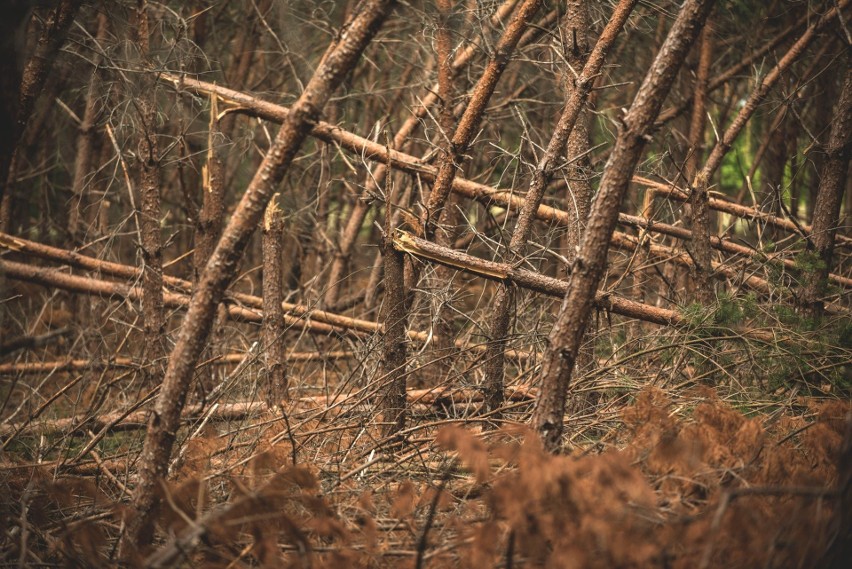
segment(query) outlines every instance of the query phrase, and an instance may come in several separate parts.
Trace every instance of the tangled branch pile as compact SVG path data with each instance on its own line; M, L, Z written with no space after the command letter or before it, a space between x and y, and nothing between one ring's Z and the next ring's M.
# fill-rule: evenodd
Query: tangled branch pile
M850 0L717 1L709 0L486 0L186 0L7 0L0 13L0 565L300 567L841 567L849 552L852 460L852 269L850 265L852 102Z

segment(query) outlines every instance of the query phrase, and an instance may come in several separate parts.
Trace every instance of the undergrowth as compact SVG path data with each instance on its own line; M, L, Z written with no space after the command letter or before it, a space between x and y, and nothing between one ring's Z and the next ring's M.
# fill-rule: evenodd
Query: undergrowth
M621 409L618 424L600 445L557 457L544 452L534 434L518 423L486 433L452 424L429 432L356 476L344 476L317 467L323 454L335 452L325 439L293 467L287 441L274 429L258 440L245 461L210 427L186 446L162 495L163 506L158 521L162 540L152 550L135 552L135 566L274 567L673 567L815 567L829 564L834 550L848 538L848 516L849 474L841 465L850 459L849 402L813 402L793 413L789 407L748 417L709 388L676 398L659 389L646 389ZM128 514L124 493L105 476L81 478L43 467L6 462L3 468L2 548L5 562L91 567L115 566L116 541ZM418 450L422 466L401 470L399 458Z

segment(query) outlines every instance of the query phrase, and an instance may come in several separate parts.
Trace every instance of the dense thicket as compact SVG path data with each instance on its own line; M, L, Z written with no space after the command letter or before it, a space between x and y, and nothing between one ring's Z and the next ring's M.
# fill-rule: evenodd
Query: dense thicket
M852 120L849 2L438 0L434 2L273 0L116 1L53 0L5 5L0 44L0 399L1 556L4 563L154 566L198 565L463 566L691 567L822 566L842 562L849 544L852 347L850 244Z

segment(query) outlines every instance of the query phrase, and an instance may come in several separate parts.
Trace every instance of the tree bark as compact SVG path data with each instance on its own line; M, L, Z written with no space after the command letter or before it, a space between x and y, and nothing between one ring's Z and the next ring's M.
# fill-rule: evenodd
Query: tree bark
M206 162L201 171L201 204L196 213L194 240L194 249L192 258L193 270L192 282L197 284L203 271L213 252L221 234L225 211L225 174L221 146L223 136L220 127L218 108L218 95L210 94ZM214 323L214 330L211 340L206 348L206 355L214 354L221 342L222 324L226 317L225 306L219 306ZM203 398L213 389L214 378L206 373L199 378L197 390L201 393Z
M5 77L2 84L4 88L17 88L17 102L13 107L15 120L11 128L11 133L3 132L3 151L0 155L0 201L8 213L11 203L5 197L9 172L16 146L24 132L32 114L33 110L68 32L81 5L83 0L61 0L49 19L38 41L35 51L26 64L20 76L19 86L13 78L12 85L7 86ZM23 18L30 10L20 13L19 18ZM15 14L3 15L15 19Z
M723 159L760 104L783 75L816 38L823 28L836 19L838 11L843 9L849 4L849 0L841 0L836 7L828 11L806 29L802 35L758 84L751 93L737 115L713 148L701 171L696 174L691 184L691 200L694 207L706 208L709 199L707 191L711 180L721 166Z
M591 108L582 110L569 136L565 157L569 161L564 175L567 181L565 208L575 214L576 220L565 233L563 251L569 263L573 261L584 233L594 191L592 181L595 175L591 157L591 133L594 99L588 102ZM572 0L568 2L565 20L561 27L564 39L569 43L565 55L569 68L562 70L561 84L567 100L576 88L574 70L584 68L588 60L593 35L587 1ZM582 374L590 372L594 365L594 330L590 329L578 354L577 370ZM587 390L576 402L579 411L594 403L600 393ZM620 14L617 7L615 15Z
M381 399L378 406L381 412L383 425L382 431L384 437L392 437L404 428L407 414L406 394L406 337L407 313L404 277L404 261L403 254L394 248L391 220L391 204L387 203L385 213L386 217L384 234L382 238L382 248L384 260L384 286L385 290L382 311L382 356L379 379L384 387L380 391Z
M647 74L628 113L624 116L615 145L606 164L597 197L590 213L586 234L573 266L569 289L548 340L548 346L543 357L541 376L541 393L532 418L533 426L542 438L547 449L554 451L559 448L562 433L567 389L592 307L597 288L605 268L610 239L618 219L619 209L654 122L688 51L696 39L713 4L711 0L686 0L667 37Z
M210 97L210 109L207 156L207 162L202 171L202 190L201 203L196 224L193 260L194 273L193 281L197 283L214 250L221 233L225 209L224 200L224 178L223 163L218 145L222 142L219 139L218 97L213 93Z
M367 177L364 191L356 201L342 231L336 252L332 261L324 301L325 306L329 309L337 303L342 285L355 242L373 202L371 194L376 192L382 185L388 172L387 165L379 165ZM392 149L404 149L410 141L415 131L432 106L439 100L440 84L435 84L418 98L419 102L412 115L402 125L394 135L391 145ZM452 78L457 77L474 56L480 43L478 39L457 54L452 64ZM495 12L492 22L496 23L503 20L510 14L518 0L508 0Z
M430 239L434 236L448 196L464 155L477 132L486 107L502 74L509 62L517 44L531 19L542 4L542 0L525 0L508 24L505 31L496 45L494 54L490 59L482 75L472 91L471 98L450 141L449 151L440 162L422 221L426 237Z
M121 541L122 554L128 559L134 556L133 550L151 543L158 506L157 488L167 472L169 460L179 425L179 420L197 361L207 341L215 312L227 285L235 274L238 262L268 203L331 94L350 71L395 4L392 0L366 0L359 8L329 48L317 70L294 105L236 209L200 278L169 361L162 387L150 419L139 464L139 477L134 496L135 515L131 518Z
M141 272L137 267L104 261L74 252L56 248L0 233L0 247L52 261L135 281L140 280ZM142 290L137 287L129 288L124 284L72 276L47 267L36 267L15 263L19 276L9 273L9 277L86 294L113 296L138 301ZM282 307L286 313L284 319L288 326L326 333L340 333L349 330L357 334L374 334L382 331L381 325L372 321L354 318L297 304L283 302ZM256 309L262 309L263 303L262 298L244 293L230 292L225 295L229 301L225 307L232 317L252 322L261 322L261 315ZM186 308L193 286L191 282L167 275L163 280L168 286L180 291L178 295L167 293L164 301L168 307ZM406 335L410 340L422 343L428 341L429 333L421 331L409 330ZM459 349L484 352L484 347L479 344L469 345L458 339L455 344ZM523 352L510 351L507 355L515 359L526 359L530 354Z
M569 289L569 283L540 273L518 268L508 263L499 263L478 258L463 252L443 247L432 242L398 230L392 242L397 251L403 251L423 259L472 274L487 279L524 288L539 293L559 298L563 298ZM629 317L661 325L679 325L684 321L677 312L631 301L616 295L603 293L596 296L592 301L598 308Z
M564 255L569 261L573 261L584 231L590 208L593 194L592 179L594 173L589 152L590 144L591 113L582 109L569 135L566 150L566 158L569 162L565 169L564 175L567 181L566 187L565 208L570 212L575 214L575 222L569 226L565 234ZM564 56L569 68L561 70L560 82L564 92L566 101L571 99L574 92L581 88L583 80L593 83L593 78L600 70L595 70L591 76L584 73L591 49L592 33L587 1L582 0L569 0L564 21L561 25L563 41L567 43ZM623 14L625 20L633 10L631 5L630 9L619 11L617 7L611 20L615 20ZM583 69L582 77L575 76L577 69Z
M391 164L393 168L420 177L426 181L434 180L437 173L435 168L424 164L415 156L391 149L360 136L324 122L318 122L311 131L312 136L329 143L335 144L359 157ZM193 79L184 79L184 88L197 93L217 93L230 104L240 107L243 112L278 123L285 121L291 111L285 107L262 100L256 97ZM458 177L453 180L452 191L487 205L497 205L520 212L526 200L513 191L496 188ZM653 233L667 235L683 240L692 240L692 232L685 228L655 221L621 212L618 217L619 224ZM758 219L795 230L795 225L790 221L765 214L754 209L710 197L710 204L714 209L749 219ZM748 247L714 235L710 240L712 248L728 253L763 259L764 255ZM542 203L534 213L536 219L568 227L575 216ZM687 194L669 185L654 182L640 176L634 176L633 181L639 184L654 186L656 191L679 201L688 199ZM847 287L852 286L852 279L831 273L829 280ZM794 270L796 266L794 260L770 257L772 262ZM179 80L176 76L163 75L163 80L177 84ZM852 238L837 235L837 239L845 245L852 243Z
M138 125L137 149L138 159L137 186L141 204L140 219L141 246L143 267L142 282L143 291L142 307L144 338L143 360L147 364L143 367L146 384L150 386L161 382L165 368L165 318L163 302L163 282L160 191L162 186L162 176L157 128L157 113L155 93L156 83L145 68L150 61L148 5L147 0L138 0L135 35L141 61L139 92L137 97Z
M28 6L16 2L4 9L2 31L10 35L1 38L0 87L2 102L0 110L0 231L9 232L12 221L13 200L10 190L16 176L12 172L18 145L32 114L36 101L43 91L45 82L83 0L61 0L49 19L38 41L34 52L21 72L19 65L20 46L15 44L19 27L27 25L31 12ZM5 311L0 310L0 339L5 335ZM0 274L0 296L4 296L5 282Z
M286 351L283 337L286 330L284 320L282 283L283 279L283 243L285 226L283 215L274 197L266 209L263 224L262 246L263 252L263 339L265 366L265 375L262 387L262 395L269 408L275 409L286 398L288 385L286 363Z
M93 62L95 66L93 70L86 97L84 111L77 138L77 151L75 159L71 192L73 200L70 207L68 225L68 233L71 240L75 245L79 245L82 241L83 236L79 220L88 218L83 213L90 205L89 190L87 186L87 179L90 175L95 157L95 127L100 111L98 104L98 95L100 54L95 54ZM96 36L97 42L105 42L107 34L108 22L105 12L98 15L98 25Z
M832 265L835 236L839 224L841 203L846 189L850 155L852 151L852 71L847 67L842 93L834 111L831 123L831 132L825 151L825 157L819 189L814 207L813 230L808 243L808 250L815 256L812 269L806 273L800 297L801 305L809 316L818 321L822 316L824 310L823 299L828 281L828 275Z
M453 79L452 54L453 44L450 23L453 12L453 0L436 0L436 6L438 11L436 36L438 67L439 122L438 143L441 159L446 159L450 151L450 138L456 126L454 107L456 91ZM440 264L435 270L436 305L434 309L434 327L436 334L431 352L435 360L431 365L435 384L439 384L451 371L455 349L454 345L455 333L450 304L452 296L454 270ZM441 226L435 236L437 244L447 247L453 247L458 231L460 197L456 194L451 193L448 199Z
M509 245L509 253L513 262L522 258L524 248L532 231L532 223L539 208L546 188L568 145L596 76L602 67L606 56L636 3L635 0L622 0L616 8L611 19L589 56L580 56L578 47L577 61L586 60L581 73L572 81L573 87L568 93L565 106L544 154L534 172ZM496 292L489 324L490 335L485 367L486 408L494 414L503 404L504 354L510 322L510 312L514 301L513 284L508 282L500 285ZM584 7L572 1L569 5L569 16L573 15L575 20L583 20ZM588 145L588 132L584 131Z
M60 289L76 293L140 302L145 294L142 288L105 280L70 275L52 268L35 266L9 261L0 261L0 268L8 278ZM350 333L356 336L373 333L379 328L376 323L335 315L342 320L335 324L327 322L328 319L314 321L289 314L283 316L286 326L326 335L331 334L345 335ZM260 323L264 320L260 311L237 305L228 305L225 314L236 321ZM163 300L165 307L176 309L187 309L190 304L190 298L187 294L170 292L165 294ZM250 297L252 307L262 306L262 298Z
M690 194L689 205L689 222L693 235L688 248L694 262L692 266L692 283L695 299L705 305L714 299L712 274L710 236L710 219L707 196L693 190ZM693 180L698 172L704 153L704 135L706 123L707 89L710 69L713 58L713 35L712 24L708 21L701 35L699 61L693 93L693 106L690 124L690 155L685 167L688 180Z

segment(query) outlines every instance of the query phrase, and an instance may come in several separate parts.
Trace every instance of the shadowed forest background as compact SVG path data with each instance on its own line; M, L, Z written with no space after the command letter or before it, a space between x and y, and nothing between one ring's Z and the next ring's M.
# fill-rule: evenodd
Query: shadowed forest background
M848 1L490 0L187 0L13 0L0 11L0 545L1 566L144 567L842 567L852 555L852 185L848 177L852 138L851 8Z

